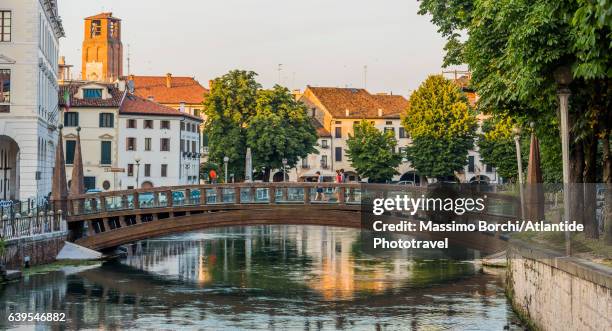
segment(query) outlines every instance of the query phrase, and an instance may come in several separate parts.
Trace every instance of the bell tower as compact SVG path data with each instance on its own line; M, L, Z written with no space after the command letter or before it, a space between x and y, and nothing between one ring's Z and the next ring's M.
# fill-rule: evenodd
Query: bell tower
M84 31L84 39L82 49L82 79L85 80L107 82L112 82L120 78L123 74L123 50L121 40L121 20L112 16L112 13L108 12L85 18Z

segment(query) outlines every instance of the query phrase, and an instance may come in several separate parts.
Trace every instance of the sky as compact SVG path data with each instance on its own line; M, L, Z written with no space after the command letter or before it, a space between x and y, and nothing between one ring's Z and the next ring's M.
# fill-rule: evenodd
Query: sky
M428 75L441 73L444 40L437 32L429 17L418 15L418 1L412 0L206 0L57 0L67 37L61 39L60 53L65 56L68 64L74 65L73 75L80 74L81 51L83 39L83 18L105 11L111 11L115 17L122 19L122 39L124 50L124 74L127 74L128 44L130 59L130 73L138 75L155 75L194 76L206 87L208 81L233 69L252 70L259 74L257 80L266 88L279 82L291 89L304 89L306 85L321 86L367 88L371 93L384 92L408 96Z

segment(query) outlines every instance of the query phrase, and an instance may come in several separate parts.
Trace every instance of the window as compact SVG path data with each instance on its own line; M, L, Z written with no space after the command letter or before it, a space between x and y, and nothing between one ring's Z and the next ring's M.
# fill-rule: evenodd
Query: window
M99 116L99 127L104 128L113 128L114 126L114 114L112 113L100 113Z
M64 113L64 126L67 127L77 127L79 124L79 113L77 112L68 112Z
M200 114L201 110L199 109L194 109L194 116L199 117L200 117Z
M93 20L91 24L90 38L91 37L97 36L101 35L101 28L102 30L101 20Z
M399 130L399 138L407 138L405 129L404 127L400 127Z
M185 140L183 139L181 139L180 144L180 150L181 152L185 152Z
M475 160L474 156L469 156L468 159L468 172L475 172Z
M161 138L160 141L160 151L170 151L170 139L168 138Z
M145 151L151 151L151 145L152 139L150 138L145 138L144 143L145 143L144 148Z
M192 141L191 144L192 151L193 153L197 152L196 149L196 141Z
M493 172L493 167L491 165L487 164L485 169L486 169L485 171L489 173Z
M146 177L150 177L151 175L151 164L145 164L144 167L144 176Z
M144 125L142 126L146 129L153 129L153 120L144 120Z
M0 11L0 42L10 42L11 40L11 11Z
M161 177L167 177L167 169L168 165L166 164L161 164Z
M407 161L407 148L405 147L399 147L398 150L399 153L402 158L402 161Z
M185 130L185 124L186 123L182 122L180 124L180 130L183 131Z
M170 121L165 120L160 122L160 128L163 129L170 129Z
M65 145L66 145L65 154L65 163L68 164L73 164L74 162L74 156L75 152L76 142L75 140L66 140Z
M95 189L96 187L96 177L94 176L84 176L84 182L85 190Z
M0 69L0 112L10 112L10 99L11 77L11 71L8 69Z
M327 155L322 155L321 158L321 162L320 160L321 166L322 169L327 169L328 167L328 160Z
M136 151L136 138L132 137L128 137L126 140L126 150L129 151Z
M83 89L83 95L84 99L101 99L102 97L102 89Z
M386 121L386 123L385 121L386 125L391 125L394 123L391 121Z
M321 143L321 147L326 149L330 146L328 146L328 141L326 140L322 140Z
M127 128L129 128L133 129L137 128L137 121L134 119L128 119L127 124Z
M335 161L342 161L342 147L336 147L335 150Z
M342 128L340 127L336 127L335 130L335 138L341 138L342 136Z
M105 190L109 190L110 188L110 182L107 180L105 180L102 185L103 189Z
M103 165L109 165L112 163L111 160L111 152L112 150L111 146L111 141L102 141L101 144L101 159L100 164Z
M129 177L133 177L134 175L134 164L128 164L127 167L127 176Z
M302 160L301 158L301 167L304 169L308 169L309 167L308 160L307 158L303 158Z
M395 136L395 131L393 127L385 127L384 130L385 133L390 132L392 132L394 138Z

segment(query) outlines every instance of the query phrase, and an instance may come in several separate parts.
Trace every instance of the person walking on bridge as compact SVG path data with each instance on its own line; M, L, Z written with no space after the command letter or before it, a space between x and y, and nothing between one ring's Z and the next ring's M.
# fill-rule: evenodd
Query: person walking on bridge
M215 170L213 169L212 168L209 172L209 174L210 180L212 184L216 184L217 182L217 174Z

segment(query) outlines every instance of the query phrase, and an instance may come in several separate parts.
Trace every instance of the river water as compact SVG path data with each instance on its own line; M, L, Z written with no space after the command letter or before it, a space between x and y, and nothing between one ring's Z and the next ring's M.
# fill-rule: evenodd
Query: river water
M371 251L361 244L367 241L358 230L328 227L304 226L256 226L202 231L144 241L128 246L127 258L96 265L68 267L31 273L22 280L0 288L0 328L36 329L187 329L218 330L222 329L307 330L487 330L520 329L503 291L502 277L479 273L469 259L478 252L458 249L445 253L437 250ZM66 323L9 323L6 318L10 312L57 312L66 314Z

